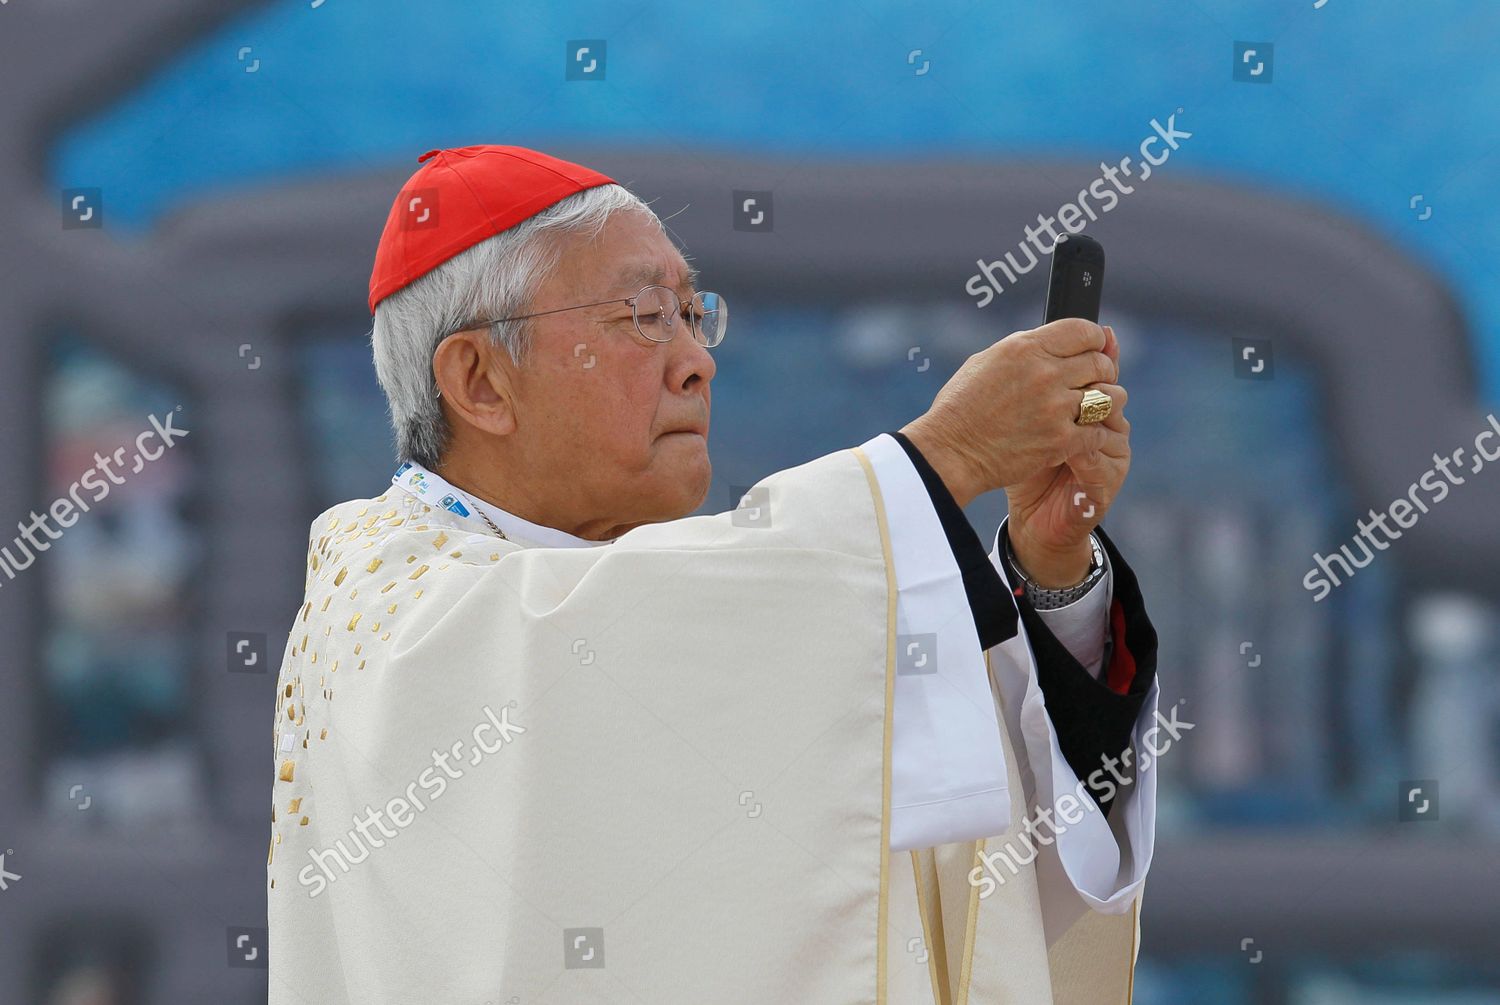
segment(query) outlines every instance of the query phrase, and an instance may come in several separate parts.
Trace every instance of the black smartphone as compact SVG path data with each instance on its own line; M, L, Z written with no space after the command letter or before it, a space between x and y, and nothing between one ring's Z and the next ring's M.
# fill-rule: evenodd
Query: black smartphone
M1050 271L1044 323L1064 318L1080 318L1098 324L1104 271L1104 253L1101 244L1092 238L1081 235L1062 235L1054 248ZM1106 665L1109 658L1106 652Z
M1104 273L1104 253L1101 244L1092 238L1080 234L1060 236L1052 254L1044 324L1063 318L1080 318L1098 323Z

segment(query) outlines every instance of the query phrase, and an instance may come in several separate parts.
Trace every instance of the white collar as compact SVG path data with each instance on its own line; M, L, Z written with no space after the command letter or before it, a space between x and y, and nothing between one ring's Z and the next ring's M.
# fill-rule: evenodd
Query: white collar
M403 463L392 476L392 484L426 502L464 517L482 521L478 514L470 514L470 504L489 517L506 535L550 547L588 547L612 543L585 539L560 530L531 522L482 499L458 489L423 465L409 461Z

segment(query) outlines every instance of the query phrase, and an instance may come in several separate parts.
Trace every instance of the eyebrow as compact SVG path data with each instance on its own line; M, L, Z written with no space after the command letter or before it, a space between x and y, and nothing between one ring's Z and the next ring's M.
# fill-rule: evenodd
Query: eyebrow
M617 281L619 288L624 289L628 286L632 294L645 285L665 282L666 274L660 263L637 263L626 267L620 272ZM687 270L684 282L688 288L696 290L699 272L691 263L684 260Z

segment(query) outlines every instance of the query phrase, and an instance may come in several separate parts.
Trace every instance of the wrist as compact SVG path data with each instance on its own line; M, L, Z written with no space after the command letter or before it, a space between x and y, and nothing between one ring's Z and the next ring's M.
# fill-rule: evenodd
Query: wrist
M984 490L973 475L972 470L963 454L949 446L942 436L936 434L918 419L905 425L899 430L917 449L939 477L960 508L965 507Z
M1093 547L1088 537L1074 545L1058 548L1042 546L1023 535L1018 540L1010 535L1007 523L1007 536L1016 562L1029 580L1038 586L1047 589L1065 589L1081 584L1089 575L1092 567Z

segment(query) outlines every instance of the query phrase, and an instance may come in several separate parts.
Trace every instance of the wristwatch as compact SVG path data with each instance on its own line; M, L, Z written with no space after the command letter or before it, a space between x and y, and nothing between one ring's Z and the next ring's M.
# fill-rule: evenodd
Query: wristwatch
M1051 610L1073 603L1088 593L1103 575L1107 568L1107 559L1095 535L1091 533L1089 539L1091 547L1091 560L1090 567L1084 579L1075 585L1063 588L1047 588L1036 584L1020 565L1016 558L1007 532L1005 536L1005 548L1006 558L1011 568L1022 581L1026 596L1036 610Z

